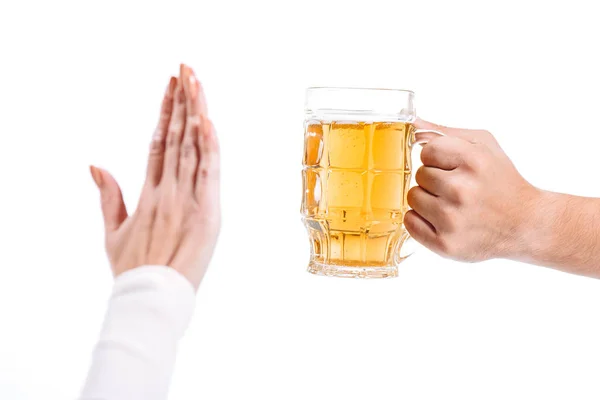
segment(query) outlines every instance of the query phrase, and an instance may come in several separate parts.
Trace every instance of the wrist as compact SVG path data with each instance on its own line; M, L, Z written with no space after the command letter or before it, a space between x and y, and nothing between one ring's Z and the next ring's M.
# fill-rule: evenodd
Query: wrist
M517 209L516 225L508 254L503 257L519 261L533 263L540 262L553 246L556 240L553 227L561 218L564 211L565 207L560 205L561 201L560 195L530 186L519 198L520 203Z

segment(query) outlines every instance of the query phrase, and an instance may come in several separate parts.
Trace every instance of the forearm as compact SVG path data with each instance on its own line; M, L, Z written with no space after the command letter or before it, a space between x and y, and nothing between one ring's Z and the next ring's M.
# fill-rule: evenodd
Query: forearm
M529 208L523 210L522 227L516 239L513 254L508 257L516 260L557 269L576 274L600 278L600 199L580 197L564 194L542 191L538 191L537 197Z
M193 287L183 276L168 267L156 266L144 266L126 272L117 277L98 344L95 350L92 363L87 380L80 399L109 400L139 400L166 399L169 383L175 360L177 343L186 329L192 314L195 299Z

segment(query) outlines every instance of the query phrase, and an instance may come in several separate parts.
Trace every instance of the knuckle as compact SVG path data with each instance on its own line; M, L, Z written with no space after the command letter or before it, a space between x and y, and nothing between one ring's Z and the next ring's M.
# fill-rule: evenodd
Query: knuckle
M488 165L488 159L485 154L480 151L475 151L468 154L468 157L466 157L465 162L470 169L475 172L480 171L487 169Z
M188 115L186 121L186 126L191 127L189 128L193 131L197 131L200 129L201 121L199 116L197 115Z
M205 153L210 155L211 158L214 159L219 155L219 146L214 142L210 143L208 143L205 148Z
M422 163L426 165L432 162L434 158L435 154L435 151L433 143L427 143L423 148L420 155Z
M209 174L209 169L205 166L201 166L198 171L199 176L202 180L206 180L208 178Z
M165 141L160 138L155 136L152 140L149 147L150 153L152 155L154 155L159 154L163 152L165 147Z
M451 200L460 204L463 204L467 202L470 196L470 189L468 184L462 179L454 179L449 182L448 187L448 196Z
M183 105L184 104L186 99L184 90L182 89L178 90L177 90L175 94L175 100L179 105Z
M201 161L198 168L198 173L206 177L212 175L218 176L220 172L220 157L218 152L211 151L207 151L205 148L201 153Z
M468 194L467 194L465 189L464 189L459 186L453 186L451 190L450 191L449 196L452 202L456 203L457 205L462 206L466 204L468 200Z
M203 181L210 180L218 180L220 175L220 169L218 165L211 165L203 164L205 165L201 165L198 169L198 178Z
M410 231L412 227L411 222L412 217L413 218L412 213L413 215L414 211L409 209L404 215L403 218L403 223L408 230Z
M472 143L477 144L475 145L485 144L483 145L497 144L497 142L495 138L492 133L486 130L477 130L472 141Z
M451 258L456 258L459 256L460 252L456 242L451 235L441 235L438 239L438 247L441 253L445 256Z
M156 217L159 222L164 225L169 225L171 222L173 218L172 219L172 215L169 211L165 210L163 210L157 214L157 217Z
M168 123L170 117L173 110L172 98L166 97L165 97L163 101L162 107L162 111L160 115L160 122L163 123Z
M441 213L443 221L443 228L441 229L445 232L454 232L458 231L459 221L454 209L452 209L447 205L443 205L441 208Z
M219 145L217 137L215 135L213 130L209 128L209 129L204 132L201 136L203 148L204 151L208 153L217 154L219 153Z
M418 226L417 222L419 218L417 212L411 209L406 212L403 219L403 223L405 227L412 236L421 236L421 231Z
M433 163L440 158L441 153L441 149L439 141L440 138L427 143L421 152L421 160L424 165L429 165Z
M183 158L188 159L192 159L196 157L196 147L193 141L189 140L184 140L181 145L181 149L180 150L182 159Z
M169 130L169 133L167 137L166 144L168 147L172 147L179 146L180 138L180 134L178 129L173 128Z
M436 229L440 232L445 233L457 232L460 220L459 219L460 215L457 214L457 208L450 202L438 199L435 204L435 210L431 210L435 212Z
M177 203L174 199L170 198L162 198L157 208L156 215L156 219L164 225L171 225L175 222L175 218L179 208Z
M407 201L410 207L411 206L413 209L415 204L416 206L417 191L419 190L419 186L415 186L408 191L407 196Z
M419 184L424 181L422 180L425 178L424 174L426 173L425 166L420 166L415 174L415 179L418 184Z

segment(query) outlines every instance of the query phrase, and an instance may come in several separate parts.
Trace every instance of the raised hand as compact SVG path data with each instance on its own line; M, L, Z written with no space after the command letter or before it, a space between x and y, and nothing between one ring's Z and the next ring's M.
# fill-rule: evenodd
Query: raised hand
M142 265L166 265L180 272L198 289L213 253L220 228L219 165L219 149L213 125L208 117L206 102L202 88L190 67L181 64L179 78L171 77L163 99L159 121L150 148L146 181L136 209L132 215L128 215L118 183L107 171L91 166L90 170L101 196L102 212L104 217L106 250L115 276Z

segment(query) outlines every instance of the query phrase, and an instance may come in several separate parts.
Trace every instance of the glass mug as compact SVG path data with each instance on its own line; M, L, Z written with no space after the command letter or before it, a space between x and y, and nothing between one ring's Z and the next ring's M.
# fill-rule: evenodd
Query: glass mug
M424 143L439 131L416 130L412 124L416 118L414 104L414 92L406 90L320 87L307 89L305 107L303 171L302 169L303 191L301 210L303 222L308 232L311 252L308 271L320 275L363 278L385 278L398 276L398 265L414 251L414 246L403 224L404 215L408 211L407 194L411 184L412 170L411 151L415 143Z

